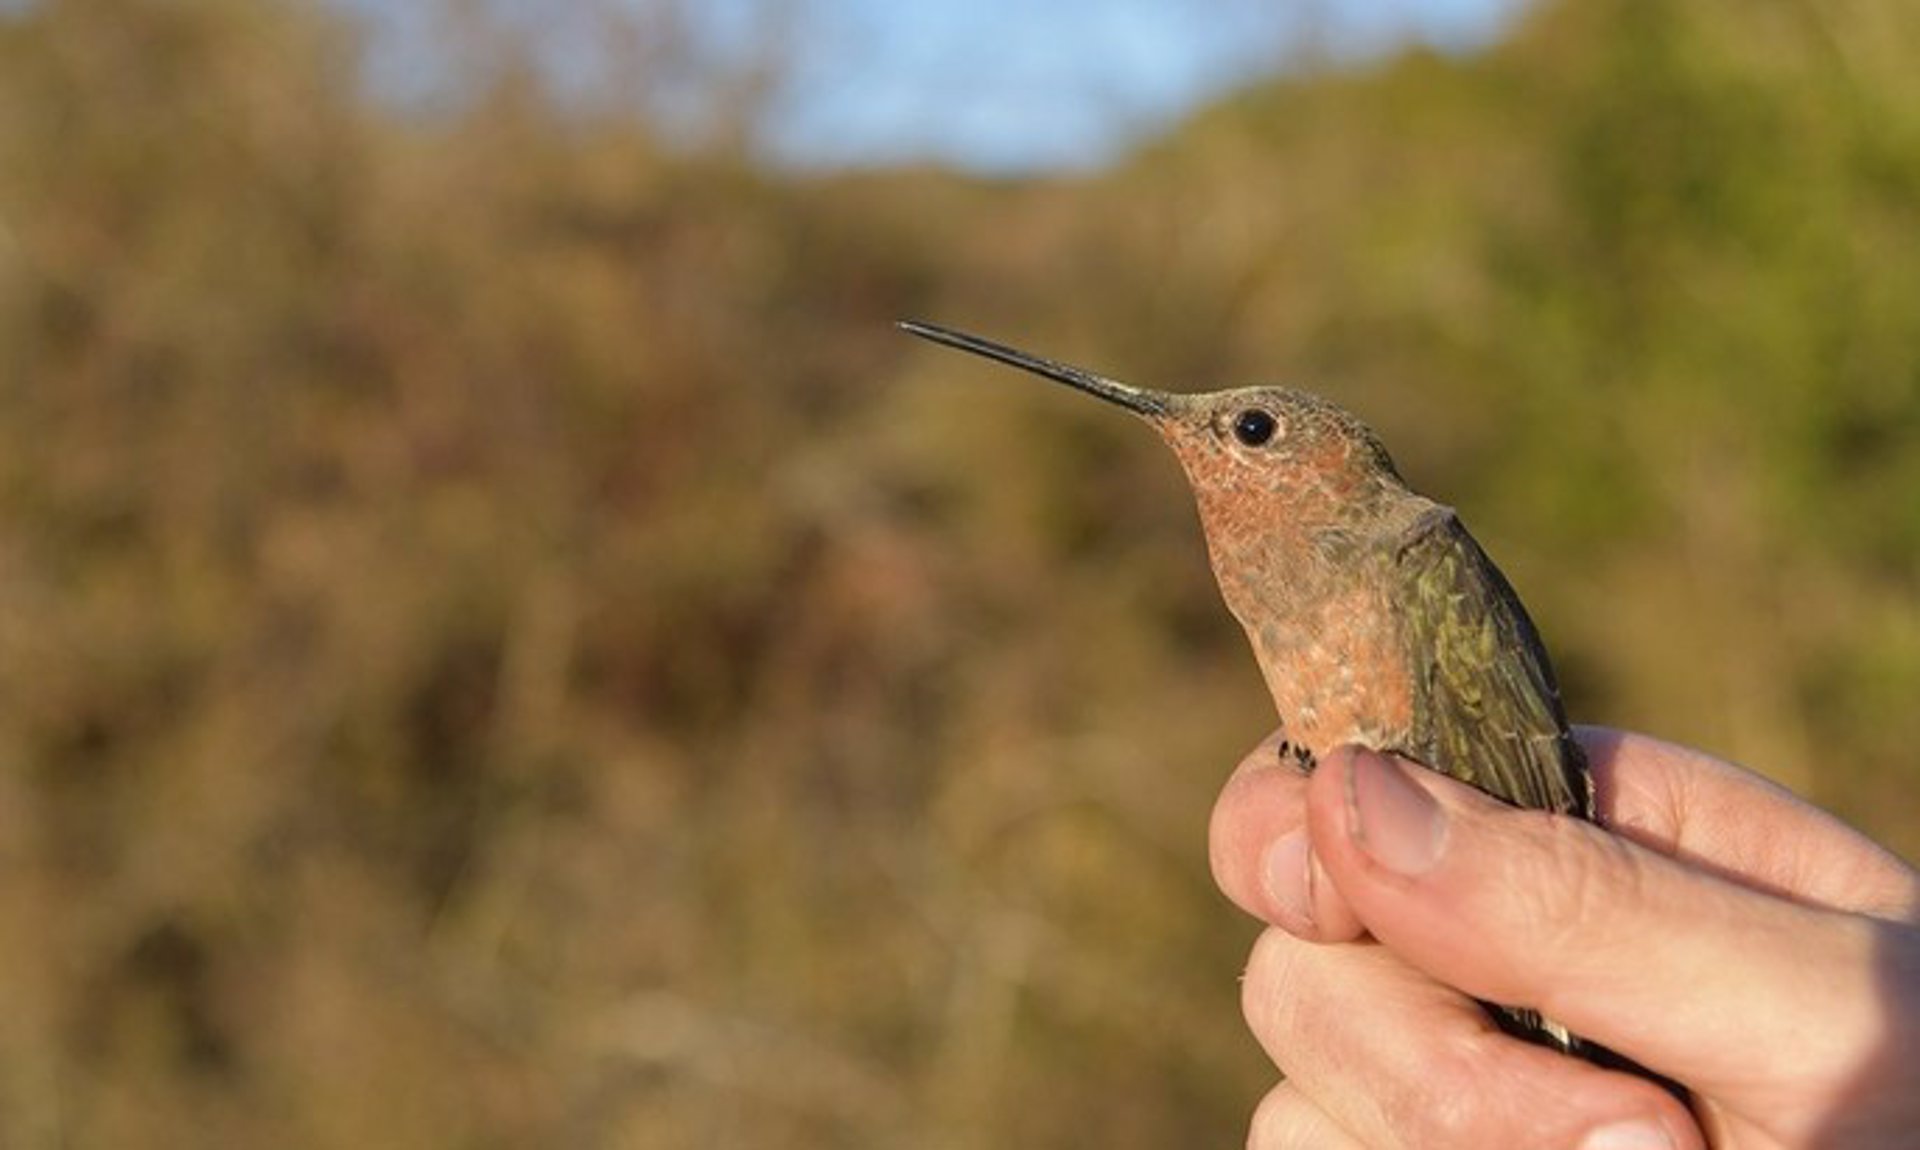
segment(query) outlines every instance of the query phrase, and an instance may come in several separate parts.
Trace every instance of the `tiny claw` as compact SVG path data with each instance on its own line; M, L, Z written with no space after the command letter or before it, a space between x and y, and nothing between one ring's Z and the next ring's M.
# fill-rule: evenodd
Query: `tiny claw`
M1311 774L1317 764L1314 756L1308 748L1296 745L1283 738L1276 746L1277 757L1282 765L1291 767L1305 774Z

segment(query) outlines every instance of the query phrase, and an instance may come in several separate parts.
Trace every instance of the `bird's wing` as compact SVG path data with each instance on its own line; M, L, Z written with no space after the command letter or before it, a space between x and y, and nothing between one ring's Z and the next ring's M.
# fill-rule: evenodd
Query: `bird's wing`
M1406 628L1415 689L1413 745L1404 750L1428 765L1515 805L1593 818L1592 790L1583 753L1570 736L1551 665L1535 628L1511 586L1450 509L1436 506L1398 541L1389 560L1397 569L1390 584L1406 597L1398 612Z

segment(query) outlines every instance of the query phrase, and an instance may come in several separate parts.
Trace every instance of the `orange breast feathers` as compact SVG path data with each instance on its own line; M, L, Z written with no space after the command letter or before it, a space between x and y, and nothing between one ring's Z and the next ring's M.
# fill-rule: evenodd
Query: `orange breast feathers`
M1413 727L1412 673L1391 615L1377 589L1354 586L1298 604L1287 616L1258 612L1244 622L1289 742L1307 748L1317 757L1342 744L1355 743L1379 749L1404 748Z

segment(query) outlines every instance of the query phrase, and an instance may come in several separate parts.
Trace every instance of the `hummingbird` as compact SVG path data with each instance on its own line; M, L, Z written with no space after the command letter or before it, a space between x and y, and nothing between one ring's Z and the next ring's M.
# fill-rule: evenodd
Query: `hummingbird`
M1515 591L1451 508L1410 490L1377 435L1357 417L1318 395L1273 385L1184 394L1137 387L950 328L906 320L898 326L917 336L1024 370L1124 407L1149 423L1178 457L1196 499L1211 565L1226 605L1245 630L1281 720L1280 756L1305 772L1336 746L1355 744L1410 759L1514 805L1595 821L1594 791L1584 753L1572 737L1546 648ZM1615 1067L1625 1060L1524 1007L1492 1006L1496 1021L1520 1038Z

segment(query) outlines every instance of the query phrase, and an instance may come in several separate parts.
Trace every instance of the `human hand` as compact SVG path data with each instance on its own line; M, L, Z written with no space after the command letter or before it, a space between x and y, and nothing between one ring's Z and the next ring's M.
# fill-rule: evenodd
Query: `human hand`
M1271 739L1244 760L1215 807L1210 838L1215 879L1234 903L1268 923L1247 967L1243 1003L1250 1028L1287 1077L1259 1107L1251 1147L1587 1147L1591 1150L1913 1146L1920 1137L1920 879L1903 861L1837 820L1737 766L1642 736L1582 728L1606 831L1573 819L1507 807L1441 775L1363 751L1339 750L1308 777L1280 764ZM1474 999L1529 1006L1690 1089L1694 1113L1654 1083L1527 1044L1501 1033Z

